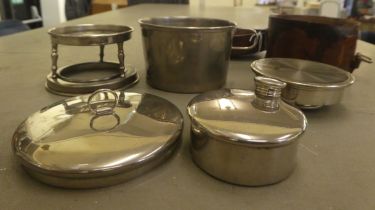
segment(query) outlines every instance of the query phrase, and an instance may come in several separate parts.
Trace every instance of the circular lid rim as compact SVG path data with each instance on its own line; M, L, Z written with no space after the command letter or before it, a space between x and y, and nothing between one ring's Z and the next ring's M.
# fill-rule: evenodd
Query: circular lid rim
M119 165L111 167L106 168L102 168L87 170L59 170L46 168L39 165L34 162L28 161L28 158L23 155L16 149L15 154L20 161L23 166L29 169L37 172L46 174L58 177L73 178L71 177L80 178L102 177L106 177L115 174L126 173L143 167L147 167L147 165L152 163L152 162L157 160L163 156L167 156L169 151L173 152L177 147L179 139L181 132L177 132L172 138L167 141L169 142L165 144L163 149L152 155L142 161L135 164L125 165ZM17 148L13 146L14 149Z
M288 84L297 86L315 88L341 88L346 87L354 83L355 79L353 75L337 67L328 64L312 61L300 59L288 58L264 58L253 61L250 65L250 68L255 72L263 76L273 78L288 83ZM341 74L345 74L347 77L347 79L341 82L337 82L329 84L325 84L309 82L300 82L287 79L267 73L263 72L258 66L256 66L259 61L270 60L274 60L278 59L298 61L300 61L307 62L329 67L329 68L333 69Z

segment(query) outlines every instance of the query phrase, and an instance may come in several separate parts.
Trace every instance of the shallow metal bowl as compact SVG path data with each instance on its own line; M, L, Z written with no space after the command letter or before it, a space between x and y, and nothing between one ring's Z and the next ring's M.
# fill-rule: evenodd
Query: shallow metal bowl
M345 88L353 84L354 82L354 77L350 73L330 65L306 60L285 58L266 58L254 61L251 65L251 69L258 75L273 78L287 83L287 87L282 90L282 99L288 103L303 109L316 109L325 106L337 104L341 101Z

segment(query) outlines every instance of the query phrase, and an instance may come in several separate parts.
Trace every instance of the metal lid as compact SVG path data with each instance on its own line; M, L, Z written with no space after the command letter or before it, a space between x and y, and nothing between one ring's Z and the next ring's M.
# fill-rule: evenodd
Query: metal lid
M256 73L263 76L277 79L285 82L292 85L296 85L300 86L318 88L341 88L350 85L354 82L354 78L351 74L336 67L330 65L312 61L298 59L284 58L264 58L252 62L251 67Z
M177 144L179 136L182 130L183 118L178 108L168 101L154 95L105 90L100 90L91 95L78 96L58 102L44 108L28 117L17 129L13 137L13 148L16 155L31 173L35 177L46 183L59 186L81 188L103 186L115 184L131 177L137 176L156 165L172 153ZM126 176L116 177L116 174L127 174ZM81 181L87 178L92 182Z
M281 101L280 96L281 89L285 86L285 83L273 79L261 77L256 77L255 81L257 86L255 92L235 89L226 89L209 92L199 95L192 99L188 106L188 112L191 118L193 128L199 130L203 129L214 138L250 146L277 146L291 142L297 137L303 133L307 125L307 121L303 113L297 109Z

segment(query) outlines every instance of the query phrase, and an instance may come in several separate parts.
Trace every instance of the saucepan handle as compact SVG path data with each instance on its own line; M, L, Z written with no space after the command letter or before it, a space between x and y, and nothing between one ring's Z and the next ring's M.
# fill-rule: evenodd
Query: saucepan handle
M263 41L262 33L257 31L253 29L248 29L250 30L254 33L249 37L249 42L252 43L250 46L242 47L236 46L232 46L232 50L251 50L258 46L258 51L260 51L261 47L261 45Z
M358 68L360 64L362 61L368 63L373 63L372 58L369 57L358 52L359 53L356 53L353 60L352 59L352 63L351 68L354 69Z
M358 60L368 63L372 63L372 61L373 63L372 58L369 57L360 53L357 53L356 56L358 59Z

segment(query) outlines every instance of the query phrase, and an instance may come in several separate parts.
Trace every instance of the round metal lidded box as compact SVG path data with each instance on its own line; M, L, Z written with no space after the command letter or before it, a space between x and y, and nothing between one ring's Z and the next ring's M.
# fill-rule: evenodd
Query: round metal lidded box
M287 83L287 87L282 90L282 99L288 103L303 109L315 109L339 103L342 99L343 93L346 88L354 83L354 77L349 73L337 67L317 62L305 60L289 58L264 58L252 62L251 69L258 75L273 78Z
M119 91L100 90L90 95L77 96L58 102L44 108L28 117L16 130L13 137L12 146L16 156L29 174L42 182L56 186L70 188L92 188L113 185L143 174L161 163L171 156L178 144L180 135L182 131L183 120L182 115L176 106L164 99L150 94L142 94Z
M191 132L192 138L191 151L194 162L207 173L217 178L231 183L250 186L256 186L272 184L286 179L295 168L298 139L306 129L307 121L303 113L297 109L279 100L282 89L286 84L276 80L263 77L255 77L256 87L255 92L233 89L220 90L204 93L193 98L188 107L188 112L191 119Z

